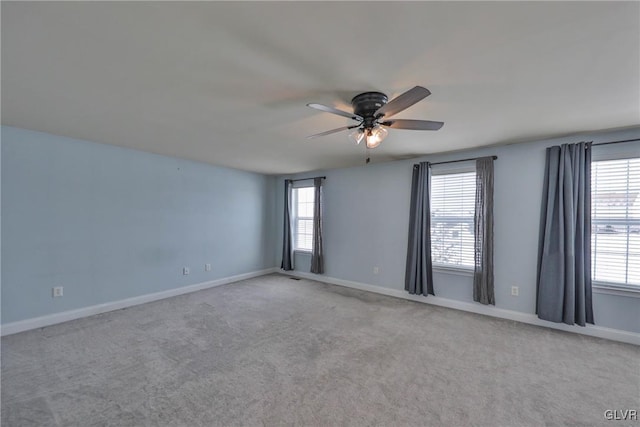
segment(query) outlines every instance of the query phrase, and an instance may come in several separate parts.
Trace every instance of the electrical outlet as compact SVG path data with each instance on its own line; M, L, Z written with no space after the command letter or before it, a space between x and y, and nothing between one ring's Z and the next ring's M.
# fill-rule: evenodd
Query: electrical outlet
M211 265L212 264L209 263L205 264L205 271L211 271Z
M53 298L62 297L63 295L63 287L61 286L57 286L59 287L53 287L52 290L52 296Z
M183 275L189 275L190 271L188 267L184 267L183 270Z
M519 296L519 287L517 286L512 286L511 289L511 295L514 296Z
M380 273L379 272L379 267L377 266L376 265L373 269L373 273L376 274Z

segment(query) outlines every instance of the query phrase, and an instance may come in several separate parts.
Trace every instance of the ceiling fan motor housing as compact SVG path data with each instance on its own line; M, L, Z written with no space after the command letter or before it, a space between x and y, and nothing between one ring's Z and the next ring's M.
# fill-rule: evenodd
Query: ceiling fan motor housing
M354 113L364 118L363 124L365 128L373 127L375 119L374 114L378 109L387 103L388 98L385 94L378 92L365 92L354 97L351 102L354 110Z

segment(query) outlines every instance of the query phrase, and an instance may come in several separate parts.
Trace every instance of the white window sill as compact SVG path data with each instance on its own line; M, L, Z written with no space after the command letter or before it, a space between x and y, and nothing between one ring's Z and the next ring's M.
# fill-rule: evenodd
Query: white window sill
M311 256L312 255L312 251L311 250L295 249L294 248L294 253L297 254L307 255Z
M468 276L472 277L474 273L474 269L470 267L460 266L445 265L439 264L433 264L433 271L436 273L451 274L455 275Z
M615 295L636 298L640 298L640 286L626 285L615 284L603 282L598 282L594 281L592 284L592 289L594 293Z

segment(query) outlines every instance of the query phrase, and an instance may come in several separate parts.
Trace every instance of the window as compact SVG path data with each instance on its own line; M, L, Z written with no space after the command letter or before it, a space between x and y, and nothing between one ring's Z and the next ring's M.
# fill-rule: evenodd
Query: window
M592 161L592 273L594 281L636 286L640 287L640 158L629 158L620 160Z
M474 267L474 227L476 172L453 173L432 176L431 191L431 227L432 259L434 264L456 267Z
M314 203L314 187L302 187L293 189L293 194L294 240L294 249L300 251L311 251L313 243L313 229Z

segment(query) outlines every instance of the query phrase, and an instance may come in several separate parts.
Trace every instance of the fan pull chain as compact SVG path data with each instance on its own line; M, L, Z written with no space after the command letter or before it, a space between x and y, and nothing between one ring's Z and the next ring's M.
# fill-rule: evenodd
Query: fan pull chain
M365 152L365 162L366 164L370 163L370 161L369 146L368 148L365 144L366 151Z

